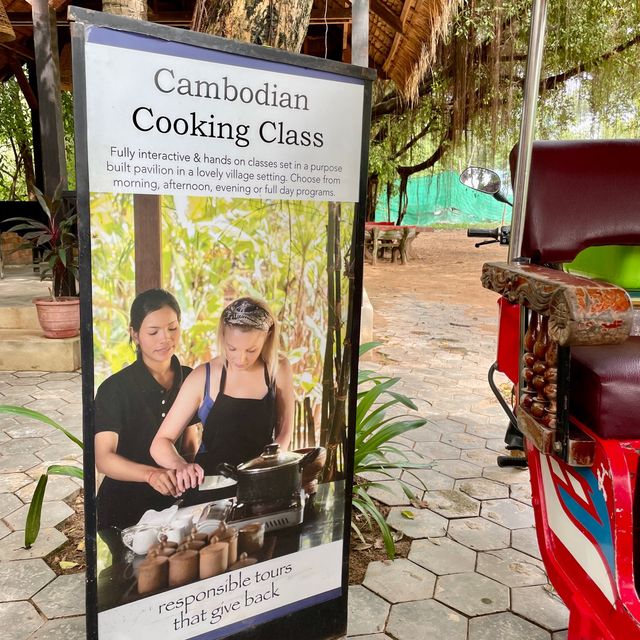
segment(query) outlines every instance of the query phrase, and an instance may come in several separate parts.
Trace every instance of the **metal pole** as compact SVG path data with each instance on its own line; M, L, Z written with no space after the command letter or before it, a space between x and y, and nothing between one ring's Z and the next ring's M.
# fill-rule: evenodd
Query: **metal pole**
M533 0L529 47L525 76L525 82L523 102L523 112L518 149L512 218L510 242L508 257L509 261L520 257L523 239L524 225L533 139L535 123L546 26L547 0Z
M353 0L352 5L352 63L364 67L369 67L369 0Z

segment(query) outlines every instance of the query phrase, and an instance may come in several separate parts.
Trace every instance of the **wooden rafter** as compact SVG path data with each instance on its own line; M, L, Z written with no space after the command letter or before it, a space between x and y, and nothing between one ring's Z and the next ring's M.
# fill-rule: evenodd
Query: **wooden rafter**
M394 13L380 0L369 0L370 4L370 10L374 13L395 31L400 34L404 34L404 26L399 16Z
M8 61L9 66L14 74L25 99L31 110L36 111L38 110L38 101L29 82L24 73L21 64L12 55Z

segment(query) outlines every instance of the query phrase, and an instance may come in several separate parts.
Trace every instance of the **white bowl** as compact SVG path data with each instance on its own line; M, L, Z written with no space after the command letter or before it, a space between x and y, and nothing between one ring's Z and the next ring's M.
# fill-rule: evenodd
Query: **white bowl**
M203 483L199 486L199 490L202 491L212 490L224 488L238 484L236 480L220 475L209 475L205 477Z
M121 533L121 537L123 544L137 555L145 555L151 547L158 542L158 537L161 527L157 525L135 525L124 529Z

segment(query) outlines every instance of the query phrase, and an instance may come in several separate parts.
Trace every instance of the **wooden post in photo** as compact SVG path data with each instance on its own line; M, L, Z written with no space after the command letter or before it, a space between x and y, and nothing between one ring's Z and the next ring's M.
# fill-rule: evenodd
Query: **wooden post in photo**
M162 273L161 242L162 238L161 227L160 197L156 195L136 194L134 198L134 226L135 280L136 295L150 288L158 288L162 286Z

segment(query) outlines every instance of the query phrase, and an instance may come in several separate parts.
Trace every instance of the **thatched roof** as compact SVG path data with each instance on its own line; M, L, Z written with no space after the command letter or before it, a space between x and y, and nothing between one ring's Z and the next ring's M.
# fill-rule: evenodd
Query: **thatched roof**
M369 58L371 66L377 69L380 77L393 80L407 100L416 96L418 84L433 61L436 45L448 28L453 11L459 0L370 0ZM314 0L309 32L302 52L323 56L330 50L329 57L350 61L349 39L351 24L351 8L349 0ZM16 35L16 40L0 44L0 82L15 74L17 68L34 60L31 6L26 0L2 0ZM196 0L150 0L148 20L155 22L185 28L190 26ZM68 0L50 0L49 5L56 10L58 22L58 35L63 85L67 88L70 81L69 29L66 20L66 7L72 3ZM72 4L100 11L102 3L98 0L75 0Z
M452 13L458 5L457 0L370 0L370 55L373 66L381 71L383 76L392 79L405 97L411 99L417 97L418 85L433 62L438 42L446 33L451 21Z

